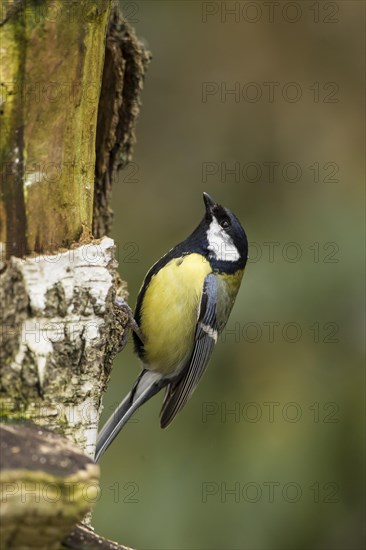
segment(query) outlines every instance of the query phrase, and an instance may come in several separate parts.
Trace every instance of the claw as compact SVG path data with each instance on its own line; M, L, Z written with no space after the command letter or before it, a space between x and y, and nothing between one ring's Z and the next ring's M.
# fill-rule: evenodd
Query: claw
M140 329L134 318L132 309L125 300L124 298L120 297L116 297L115 302L116 306L120 308L125 312L128 317L127 325L121 340L121 344L120 351L123 350L128 340L128 329L131 328L139 338L143 344L144 340Z

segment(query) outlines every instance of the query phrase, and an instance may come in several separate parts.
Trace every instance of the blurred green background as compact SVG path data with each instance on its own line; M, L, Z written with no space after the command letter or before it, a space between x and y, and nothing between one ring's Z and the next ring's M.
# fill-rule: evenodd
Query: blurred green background
M149 1L120 3L125 14L153 55L146 80L133 163L120 174L113 191L114 225L122 278L128 281L131 306L148 269L157 259L191 232L203 214L202 190L234 211L245 228L250 242L249 261L236 304L204 378L187 407L167 431L160 430L158 417L163 395L159 395L141 409L102 459L102 491L94 514L96 531L140 550L256 550L363 549L364 491L363 260L364 199L363 190L364 117L363 48L365 2L338 2L243 2ZM130 343L117 359L105 403L104 420L129 390L140 369ZM239 97L224 91L237 90Z

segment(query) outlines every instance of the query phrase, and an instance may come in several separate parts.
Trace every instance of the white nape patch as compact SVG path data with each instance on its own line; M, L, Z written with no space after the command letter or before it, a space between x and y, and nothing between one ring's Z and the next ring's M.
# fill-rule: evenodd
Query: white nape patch
M222 261L229 261L234 262L240 260L240 255L238 250L235 246L231 238L219 224L214 216L212 221L207 232L208 245L208 249L214 254L215 259Z
M216 344L218 337L218 331L214 329L208 325L201 323L201 328L206 332L208 336L214 340Z

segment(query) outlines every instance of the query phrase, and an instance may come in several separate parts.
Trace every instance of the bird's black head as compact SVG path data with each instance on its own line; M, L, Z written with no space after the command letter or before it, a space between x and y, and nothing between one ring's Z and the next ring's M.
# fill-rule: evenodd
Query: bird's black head
M193 248L198 247L201 253L207 257L214 269L218 269L220 271L231 272L244 267L247 261L248 249L248 244L245 232L236 216L229 210L221 205L217 204L207 193L203 193L206 210L204 217L199 225L187 240Z

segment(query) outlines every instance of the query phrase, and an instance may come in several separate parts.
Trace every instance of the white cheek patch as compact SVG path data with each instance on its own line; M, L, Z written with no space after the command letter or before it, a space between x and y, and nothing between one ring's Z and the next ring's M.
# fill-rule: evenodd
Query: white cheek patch
M238 250L235 246L231 238L220 225L214 217L211 223L207 232L208 248L212 253L215 259L222 261L230 261L234 262L240 260L240 255Z

